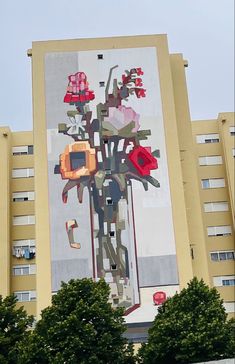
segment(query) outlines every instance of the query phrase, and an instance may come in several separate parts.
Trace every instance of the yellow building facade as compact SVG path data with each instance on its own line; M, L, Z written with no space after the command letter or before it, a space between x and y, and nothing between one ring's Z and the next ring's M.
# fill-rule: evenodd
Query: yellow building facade
M50 304L52 295L59 287L60 281L87 276L97 279L103 276L110 285L113 304L127 305L126 322L129 328L130 338L140 335L135 341L141 341L141 332L146 332L158 310L153 299L155 293L163 292L167 297L182 289L193 276L202 277L207 284L218 288L229 316L235 313L234 286L235 282L234 257L234 113L221 113L216 120L191 121L190 116L185 73L187 63L180 54L169 54L166 35L161 35L39 42L35 42L28 54L32 59L33 103L34 132L12 132L6 127L0 128L1 170L5 172L0 176L3 193L0 206L1 236L1 280L0 292L3 296L14 292L30 314L39 317L41 310ZM117 109L121 116L130 109L140 116L139 125L125 135L118 125ZM95 150L97 168L87 166L89 178L77 179L71 183L73 171L81 170L84 156L83 149L87 153L91 150ZM89 101L70 101L79 94L73 88L76 77L87 77L91 91ZM70 178L67 190L65 186L66 180L58 162L65 149L70 151ZM153 164L151 172L143 172L143 167L149 163L134 161L133 153L141 152L141 158L149 158ZM121 181L126 167L125 181L116 203L113 180ZM75 204L76 196L71 188L76 187L79 193L80 183L86 183L83 201ZM122 139L130 146L128 152L119 146ZM110 148L117 143L116 154L110 152ZM105 175L102 187L98 182L101 175ZM112 246L118 251L117 255L109 253ZM109 94L108 87L112 82L113 92ZM146 181L155 183L147 188ZM120 219L124 211L128 217ZM137 120L133 112L132 121ZM147 189L139 185L140 180ZM125 275L121 268L125 264ZM60 171L62 178L55 174ZM96 193L100 196L97 204ZM152 157L148 154L151 149Z

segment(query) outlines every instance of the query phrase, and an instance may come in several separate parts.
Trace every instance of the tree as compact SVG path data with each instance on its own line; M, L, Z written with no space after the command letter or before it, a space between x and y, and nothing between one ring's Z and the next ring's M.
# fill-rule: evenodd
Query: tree
M234 353L234 320L226 321L227 316L218 292L215 288L210 289L202 280L200 281L195 277L189 282L188 287L167 300L160 308L152 326L149 331L149 336L148 343L143 345L139 351L139 362L146 364L180 363L199 362L233 357Z
M0 364L17 363L17 348L19 343L25 338L29 336L28 328L32 326L33 316L28 316L25 310L21 307L17 309L16 306L17 298L13 295L8 296L4 298L0 295Z
M44 364L51 363L58 364L62 363L71 364L115 364L134 363L132 350L127 344L126 340L122 335L125 330L122 308L113 309L111 305L108 301L109 293L109 286L102 280L94 282L90 279L83 279L81 280L70 280L69 283L62 283L62 287L52 299L52 305L42 311L41 320L37 323L35 328L27 342L22 344L20 352L19 363L30 364Z

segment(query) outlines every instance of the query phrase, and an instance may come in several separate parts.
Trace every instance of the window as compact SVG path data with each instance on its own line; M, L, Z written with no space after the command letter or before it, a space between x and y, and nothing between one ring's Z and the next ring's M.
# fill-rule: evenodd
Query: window
M99 84L100 87L105 87L105 82L104 81L100 81Z
M229 131L231 136L235 136L235 126L231 126L229 129Z
M225 236L232 235L232 230L231 226L226 226L226 225L224 226L213 226L207 227L207 233L208 237L213 236Z
M223 279L222 281L222 285L225 286L235 286L235 278L233 279Z
M235 302L233 301L226 301L228 302L224 302L223 304L225 308L227 313L234 313L235 311Z
M31 201L33 201L35 198L34 194L35 195L33 191L30 191L26 192L16 192L12 193L12 198L13 202Z
M202 187L203 189L214 188L218 188L225 187L225 182L224 178L212 178L208 179L202 179L201 181Z
M235 258L235 252L233 251L218 251L216 252L211 252L210 255L212 261L217 261L234 260Z
M12 170L12 178L22 178L33 177L34 175L34 168L17 168Z
M97 54L97 58L98 60L102 60L103 58L103 54Z
M221 165L222 163L222 156L201 156L203 157L199 157L199 165L203 166L206 165Z
M25 146L16 146L12 148L12 154L15 155L32 155L33 153L33 145L29 145Z
M106 197L106 204L109 205L113 205L113 201L110 197Z
M31 239L27 240L15 240L13 241L12 254L14 256L17 258L23 258L29 260L34 258L36 254L35 241L34 239Z
M14 216L13 219L13 223L14 227L16 225L30 225L35 224L35 215L23 215L21 216Z
M22 240L13 240L13 247L35 247L36 244L35 239L29 239L25 240L21 239Z
M231 275L232 276L227 275L229 276L219 276L213 277L213 280L214 286L220 287L218 286L234 286L235 284L235 276Z
M18 291L13 293L15 294L15 295L18 301L20 302L35 301L36 299L36 291Z
M222 202L218 201L220 202L205 202L204 205L204 211L207 212L213 212L224 211L228 211L229 209L229 207L228 202L220 201Z
M104 109L99 112L101 112L101 116L108 116L108 111L105 109Z
M196 138L196 142L200 144L205 143L215 143L219 142L219 134L205 134L203 135L197 135Z
M25 275L29 275L36 274L36 265L34 264L30 265L19 265L13 266L13 274L14 276Z

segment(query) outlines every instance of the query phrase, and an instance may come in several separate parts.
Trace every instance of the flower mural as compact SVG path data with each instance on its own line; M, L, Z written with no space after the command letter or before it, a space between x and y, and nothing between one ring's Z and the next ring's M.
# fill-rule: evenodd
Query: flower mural
M110 299L113 305L125 307L127 313L140 303L139 294L135 240L132 195L132 180L140 181L147 192L149 183L156 187L160 186L159 182L151 175L151 171L158 168L157 155L159 158L159 150L151 151L150 147L141 146L141 140L147 140L151 130L141 130L141 117L132 107L123 105L123 101L128 101L131 96L142 98L146 97L146 91L143 87L143 81L141 77L144 73L141 67L126 70L120 82L114 78L112 84L112 92L110 92L113 70L119 66L115 66L110 69L105 90L105 101L96 105L96 115L92 115L88 104L95 99L94 92L89 87L86 74L82 71L68 77L68 84L64 102L74 106L76 110L68 110L67 115L70 122L58 124L58 130L72 140L61 153L59 163L55 168L55 173L59 173L62 179L67 181L62 192L63 203L69 203L69 190L76 187L77 191L78 202L82 204L84 189L88 189L90 200L90 210L92 234L93 272L94 279L104 278L109 284L111 289ZM79 222L75 218L65 222L69 242L71 247L82 251L83 243L75 240L73 230L79 228Z

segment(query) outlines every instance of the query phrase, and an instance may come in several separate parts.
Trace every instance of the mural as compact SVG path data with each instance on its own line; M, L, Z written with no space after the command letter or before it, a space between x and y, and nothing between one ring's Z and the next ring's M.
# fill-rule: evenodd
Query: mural
M100 86L104 88L104 102L96 104L96 116L90 111L89 104L95 102L95 96L94 91L90 90L86 73L81 71L68 76L68 86L63 102L69 104L70 108L67 112L68 122L58 124L58 132L68 137L68 143L59 156L59 162L54 169L54 173L60 175L65 184L61 192L63 204L70 204L70 190L76 189L78 204L83 205L84 190L88 191L89 199L92 252L93 278L98 279L102 277L109 283L111 290L111 299L114 306L124 306L127 313L140 303L137 264L133 203L132 184L134 180L142 184L144 191L148 190L150 184L157 188L161 186L158 180L151 175L151 171L158 168L159 149L151 150L151 146L146 146L146 142L152 131L141 129L141 115L128 105L129 98L134 97L138 99L146 97L147 90L143 88L142 76L144 72L140 67L128 69L122 75L122 79L113 78L113 72L119 65L115 65L110 69L106 85L104 81ZM65 227L68 238L68 249L76 249L82 252L85 242L80 239L75 239L74 231L77 230L79 237L79 227L85 221L79 221L75 215L69 220L65 221ZM145 146L140 144L145 140Z

